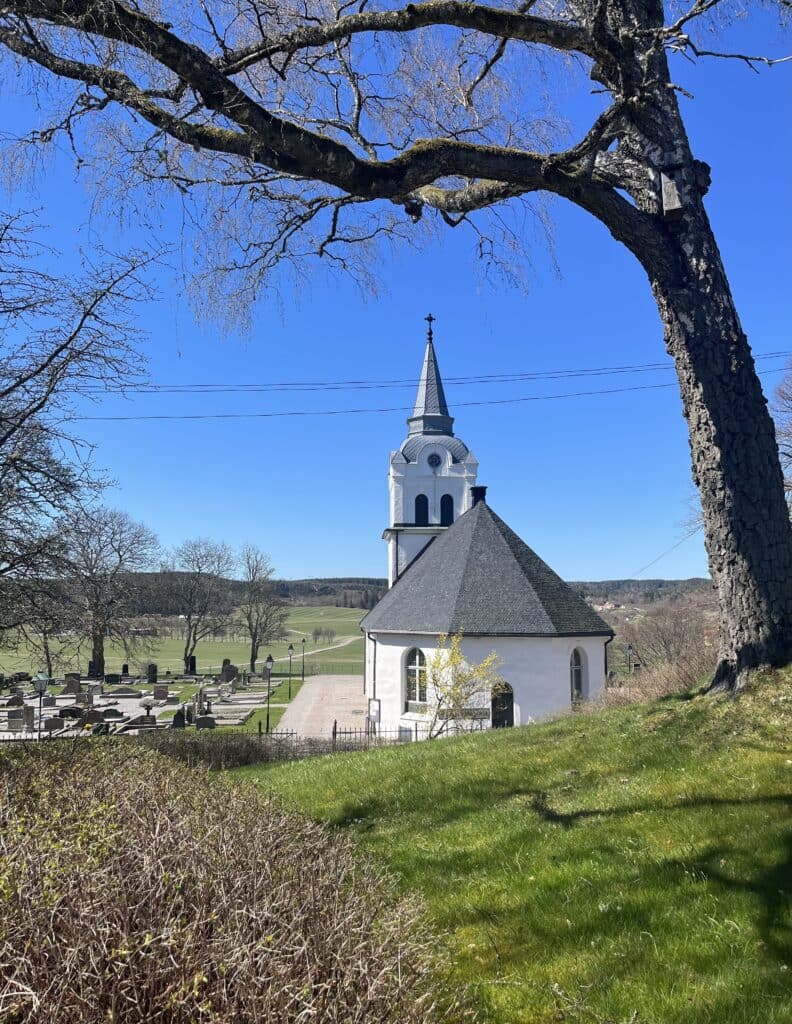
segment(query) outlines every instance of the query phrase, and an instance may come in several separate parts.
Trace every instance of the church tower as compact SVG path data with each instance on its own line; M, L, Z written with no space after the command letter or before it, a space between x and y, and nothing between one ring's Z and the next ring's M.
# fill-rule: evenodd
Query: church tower
M426 347L413 415L407 419L408 435L398 450L391 453L389 474L390 524L382 536L388 542L388 579L390 587L432 539L446 530L471 504L470 489L476 482L478 463L467 447L453 432L454 419L450 416L434 349L432 325L434 319L430 313Z

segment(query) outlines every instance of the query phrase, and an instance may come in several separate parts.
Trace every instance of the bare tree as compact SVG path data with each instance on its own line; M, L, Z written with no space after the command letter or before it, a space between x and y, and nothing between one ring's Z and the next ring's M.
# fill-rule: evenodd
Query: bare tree
M240 555L243 589L238 612L247 631L250 642L250 671L255 673L255 665L261 647L286 637L286 623L288 616L288 609L284 600L277 595L273 581L273 568L268 556L254 545L244 545Z
M26 580L17 585L15 597L20 625L5 638L6 642L33 658L37 658L49 677L54 677L56 670L63 670L73 662L84 639L80 632L80 619L69 588L63 579L35 580Z
M363 275L375 273L368 249L382 238L415 240L427 222L474 228L485 260L496 260L498 243L520 247L522 227L507 209L541 192L559 196L592 214L634 255L646 273L664 328L666 345L675 362L688 429L694 478L701 496L709 563L721 604L717 687L739 687L753 668L792 660L792 540L774 431L704 204L711 170L691 152L667 56L738 58L752 68L774 62L765 55L719 54L701 43L702 20L741 11L735 0L693 0L666 5L657 0L505 0L505 7L437 0L370 9L365 1L326 0L309 8L297 0L135 4L117 0L6 0L0 14L0 45L31 69L60 81L62 108L46 129L28 137L35 146L64 131L85 165L92 159L91 139L99 137L102 179L119 181L119 198L161 186L208 205L194 221L216 227L216 243L199 247L208 261L201 295L220 308L208 288L231 286L244 308L273 268L309 253ZM602 99L602 108L582 137L567 145L543 110L532 116L532 92L541 62L550 73L563 62L586 70ZM105 127L92 135L80 127L88 119ZM115 157L117 174L106 175L107 159Z
M86 259L84 273L74 278L57 271L58 254L44 246L30 217L0 213L0 631L22 626L36 581L40 582L44 602L50 580L62 570L62 543L57 520L83 494L97 491L98 481L90 471L89 452L70 431L68 421L76 393L94 397L138 378L143 364L133 345L138 333L131 322L134 309L149 293L140 276L146 257L109 258L95 264Z
M792 366L790 368L776 390L776 414L779 452L784 475L784 481L789 503L792 508Z
M67 583L81 634L89 641L95 675L102 676L105 672L105 642L109 637L121 642L128 654L147 641L131 631L129 618L135 584L134 574L150 569L154 566L158 551L157 538L148 527L133 520L123 511L100 507L92 509L79 508L68 515L60 525L67 562Z
M233 612L233 602L227 579L233 574L235 561L232 550L224 543L204 538L196 538L185 542L175 549L173 568L175 572L173 576L176 606L184 622L184 647L183 656L185 671L189 671L189 661L200 641L222 629L229 621Z

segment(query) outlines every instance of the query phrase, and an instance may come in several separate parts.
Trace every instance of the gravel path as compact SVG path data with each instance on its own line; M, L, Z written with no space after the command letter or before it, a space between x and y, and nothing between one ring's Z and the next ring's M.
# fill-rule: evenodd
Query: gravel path
M332 731L333 721L337 720L339 728L365 728L366 703L363 691L363 676L345 675L318 675L308 677L277 725L279 730L294 730L299 736L329 738Z

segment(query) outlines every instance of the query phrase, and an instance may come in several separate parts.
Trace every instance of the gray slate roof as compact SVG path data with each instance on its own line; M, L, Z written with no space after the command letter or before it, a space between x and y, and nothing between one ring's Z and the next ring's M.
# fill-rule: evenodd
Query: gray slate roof
M450 415L447 404L432 341L430 336L427 343L413 414L407 421L411 434L428 433L453 435L453 419Z
M561 636L566 635L612 635L612 629L545 563L483 501L479 502L430 543L361 622L362 629L372 631L436 634Z

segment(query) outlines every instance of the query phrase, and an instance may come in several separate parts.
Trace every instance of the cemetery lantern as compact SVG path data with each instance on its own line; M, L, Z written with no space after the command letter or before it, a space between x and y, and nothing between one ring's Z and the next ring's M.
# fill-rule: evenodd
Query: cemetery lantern
M288 700L291 701L291 691L292 669L292 658L294 653L294 649L293 644L290 643L288 648L289 660L289 669L288 692Z
M271 688L271 674L274 661L271 654L268 655L265 661L265 665L267 676L267 699L266 722L266 733L269 734L270 730L270 710Z
M39 698L38 734L38 740L41 740L43 705L43 697L47 690L49 683L49 679L37 678L32 685Z

